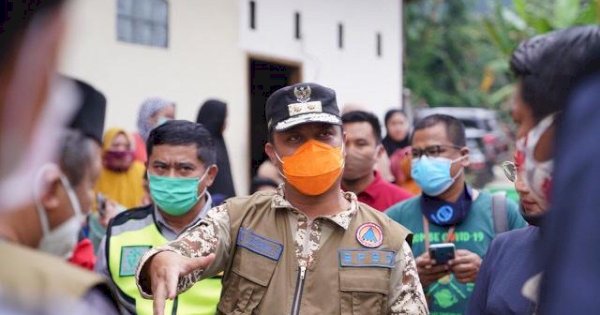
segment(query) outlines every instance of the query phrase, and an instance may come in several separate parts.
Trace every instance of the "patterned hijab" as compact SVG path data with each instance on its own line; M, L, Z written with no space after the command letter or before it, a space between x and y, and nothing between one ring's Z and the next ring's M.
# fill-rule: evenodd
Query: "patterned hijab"
M138 131L142 138L146 141L148 137L150 132L155 126L151 124L150 119L155 113L170 105L175 105L174 102L157 97L153 97L145 100L142 104L139 111L137 123Z

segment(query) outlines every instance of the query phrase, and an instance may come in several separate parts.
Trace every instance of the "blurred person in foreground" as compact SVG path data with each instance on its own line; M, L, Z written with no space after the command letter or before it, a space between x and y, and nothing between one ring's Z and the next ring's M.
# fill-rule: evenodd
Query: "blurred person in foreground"
M211 134L215 145L218 173L213 184L209 189L215 206L220 204L225 200L236 195L231 170L228 151L225 142L223 134L227 124L227 104L218 100L211 99L206 101L201 107L198 112L196 122L202 124Z
M264 150L285 177L285 182L276 193L258 192L251 196L232 198L208 212L206 219L181 234L177 240L151 250L142 258L136 273L137 282L143 297L154 298L154 312L163 315L166 299L172 299L206 277L224 271L223 294L218 306L218 314L356 314L428 314L409 244L410 236L408 231L379 212L357 201L353 192L341 192L340 185L344 164L344 138L334 90L312 83L301 83L276 90L266 101L266 110L269 138Z
M6 247L7 244L0 244L3 254L3 260L0 264L0 276L2 287L31 294L48 294L43 298L50 298L54 294L62 294L76 298L84 298L86 302L96 306L103 312L114 313L116 309L109 291L100 278L81 269L64 266L54 258L36 253L33 249L58 257L62 260L73 259L72 254L78 242L79 233L92 202L93 194L93 186L100 170L100 163L92 141L77 130L67 130L62 140L58 165L50 162L39 169L34 184L34 205L17 211L0 214L0 235L4 240L20 247ZM32 272L38 266L48 271L44 278L37 273ZM43 282L45 286L32 290L21 283L23 281L35 287ZM93 259L86 264L93 266ZM43 292L44 287L52 292Z
M115 314L111 295L101 278L82 269L68 265L63 259L46 254L36 249L51 235L60 235L55 228L71 220L74 214L63 209L52 213L48 212L40 214L31 196L52 196L47 200L55 203L60 199L64 200L68 189L57 165L48 163L55 161L63 135L62 130L72 116L78 102L76 89L72 84L57 78L55 74L61 40L65 31L64 1L56 0L41 1L3 1L0 14L0 97L0 251L2 258L0 265L0 313L11 312L21 314ZM43 227L49 226L49 233L45 233ZM47 226L42 222L43 218L48 218Z
M133 143L133 139L125 129L119 128L110 128L105 133L102 146L102 170L98 181L95 188L96 192L101 193L109 200L117 203L117 207L127 209L129 209L141 206L146 193L144 189L144 176L146 169L144 165L138 161L134 159Z
M135 284L135 270L140 259L152 247L161 246L170 241L174 241L183 231L195 225L205 217L212 204L212 199L208 189L212 184L218 172L216 165L216 151L210 134L202 125L182 120L172 120L152 130L147 140L147 149L149 154L148 171L150 191L155 204L129 210L116 216L109 225L106 236L98 252L98 262L95 269L111 281L127 314L153 314L152 301L142 298ZM198 283L185 292L178 295L173 303L168 303L168 314L215 314L221 290L220 278L214 278Z
M599 256L597 250L600 239L598 231L599 214L598 209L598 176L600 168L598 162L598 126L600 126L599 108L600 36L600 27L595 25L568 29L564 31L563 39L554 43L542 57L542 62L545 66L541 74L546 80L546 88L542 98L547 107L563 109L556 133L558 139L553 159L549 162L538 162L537 156L531 172L532 178L537 181L539 173L545 174L551 166L555 166L552 176L551 195L551 208L544 221L543 249L540 255L542 260L544 273L541 284L539 314L590 314L597 313L600 306L597 291L597 285L600 280L600 274L598 267ZM530 286L529 293L538 293L534 286Z
M133 148L135 149L134 155L134 159L142 163L146 163L147 159L146 145L146 141L151 130L169 120L175 119L175 103L171 101L158 97L151 97L144 100L139 109L137 121L137 132L133 134L134 142Z
M541 62L541 57L554 41L564 41L564 31L559 31L548 34L537 36L522 42L513 52L509 66L517 79L517 88L511 112L512 117L518 128L516 134L517 141L514 162L504 162L503 167L506 175L514 184L520 200L520 210L522 215L529 224L527 227L504 233L494 239L483 262L469 305L467 314L533 314L536 310L536 304L524 296L521 291L526 281L543 270L539 258L542 232L541 221L548 208L547 191L551 182L551 177L543 178L542 186L549 186L541 190L536 178L528 179L526 169L532 170L532 158L536 157L543 162L553 158L553 135L555 126L554 119L557 108L550 107L547 103L541 102L539 95L545 93L547 78L541 75L546 64ZM530 185L537 185L536 190L531 190Z
M420 281L429 298L431 314L463 314L465 310L483 259L492 240L499 233L525 226L525 222L519 214L517 205L502 195L495 196L472 188L465 180L464 169L469 166L468 154L469 150L466 145L464 125L457 118L446 115L435 114L426 117L415 124L412 140L412 175L424 192L421 195L393 206L386 212L392 219L408 228L415 233L413 245ZM451 243L456 247L453 259L446 263L438 263L430 255L430 244Z
M412 194L384 180L375 169L376 164L381 155L385 154L385 150L381 143L381 128L378 119L374 114L363 111L349 111L342 115L343 129L346 137L345 144L346 153L344 170L342 178L342 188L347 191L352 191L357 195L358 201L362 202L380 211L384 211L393 205L401 201L411 198Z

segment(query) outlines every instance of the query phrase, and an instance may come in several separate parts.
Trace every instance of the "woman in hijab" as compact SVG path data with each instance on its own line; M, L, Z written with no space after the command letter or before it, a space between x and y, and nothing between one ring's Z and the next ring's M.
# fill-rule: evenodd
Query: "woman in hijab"
M175 119L175 106L174 102L162 99L163 98L153 97L145 100L142 104L139 111L137 123L138 133L134 134L135 146L134 159L143 163L145 163L147 159L146 147L145 143L152 129L169 120Z
M226 124L227 110L227 104L218 100L210 99L205 102L199 110L196 122L202 124L212 135L217 155L217 159L218 173L212 185L207 189L211 194L215 207L226 199L236 195L233 183L228 153L223 136L223 132Z
M141 206L145 195L144 186L145 165L133 159L133 141L129 135L124 129L118 128L111 128L105 133L102 148L102 162L103 166L96 187L96 192L101 193L108 199L128 209Z
M409 121L404 111L397 109L390 109L385 115L384 122L385 120L386 135L384 139L382 139L382 143L389 157L390 157L399 149L405 148L410 145L409 138Z

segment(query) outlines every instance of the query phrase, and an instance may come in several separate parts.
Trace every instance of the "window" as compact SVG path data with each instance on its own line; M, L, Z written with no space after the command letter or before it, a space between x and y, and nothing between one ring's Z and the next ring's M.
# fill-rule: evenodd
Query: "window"
M299 12L295 12L295 39L301 39L301 17Z
M376 55L379 57L383 56L382 55L382 38L381 33L377 33L376 36Z
M117 0L118 4L117 8L118 12L117 21L117 37L119 41L159 47L168 47L168 4L166 0Z
M343 49L343 30L343 24L339 23L338 24L338 47L339 49Z
M249 12L250 18L249 16L250 22L250 29L255 30L256 28L256 2L254 1L250 1L249 4Z

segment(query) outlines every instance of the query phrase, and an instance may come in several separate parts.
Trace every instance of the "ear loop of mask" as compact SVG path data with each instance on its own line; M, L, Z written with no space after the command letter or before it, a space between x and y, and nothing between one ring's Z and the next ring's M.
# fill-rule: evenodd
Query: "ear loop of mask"
M60 174L60 179L64 188L65 188L66 192L71 204L74 211L74 215L78 218L78 220L83 222L84 218L84 216L81 209L81 204L70 182L66 177L64 174Z
M213 166L215 164L211 165L206 169L204 173L199 179L198 184L202 183L202 182L208 174L209 171ZM198 197L198 200L203 197L206 193L208 186L205 185L204 189L203 189L202 193L198 194L197 199Z
M56 168L56 165L52 164L45 164L38 170L34 178L33 193L33 197L36 208L42 229L43 235L46 235L50 233L50 227L48 217L45 209L42 204L41 199L42 190L46 188L47 184L44 181L43 176L48 170L52 168Z
M464 167L461 167L460 171L458 172L457 173L452 179L453 183L464 171ZM463 160L463 159L467 158L468 155L464 155L461 157L451 161L451 165L458 162Z

